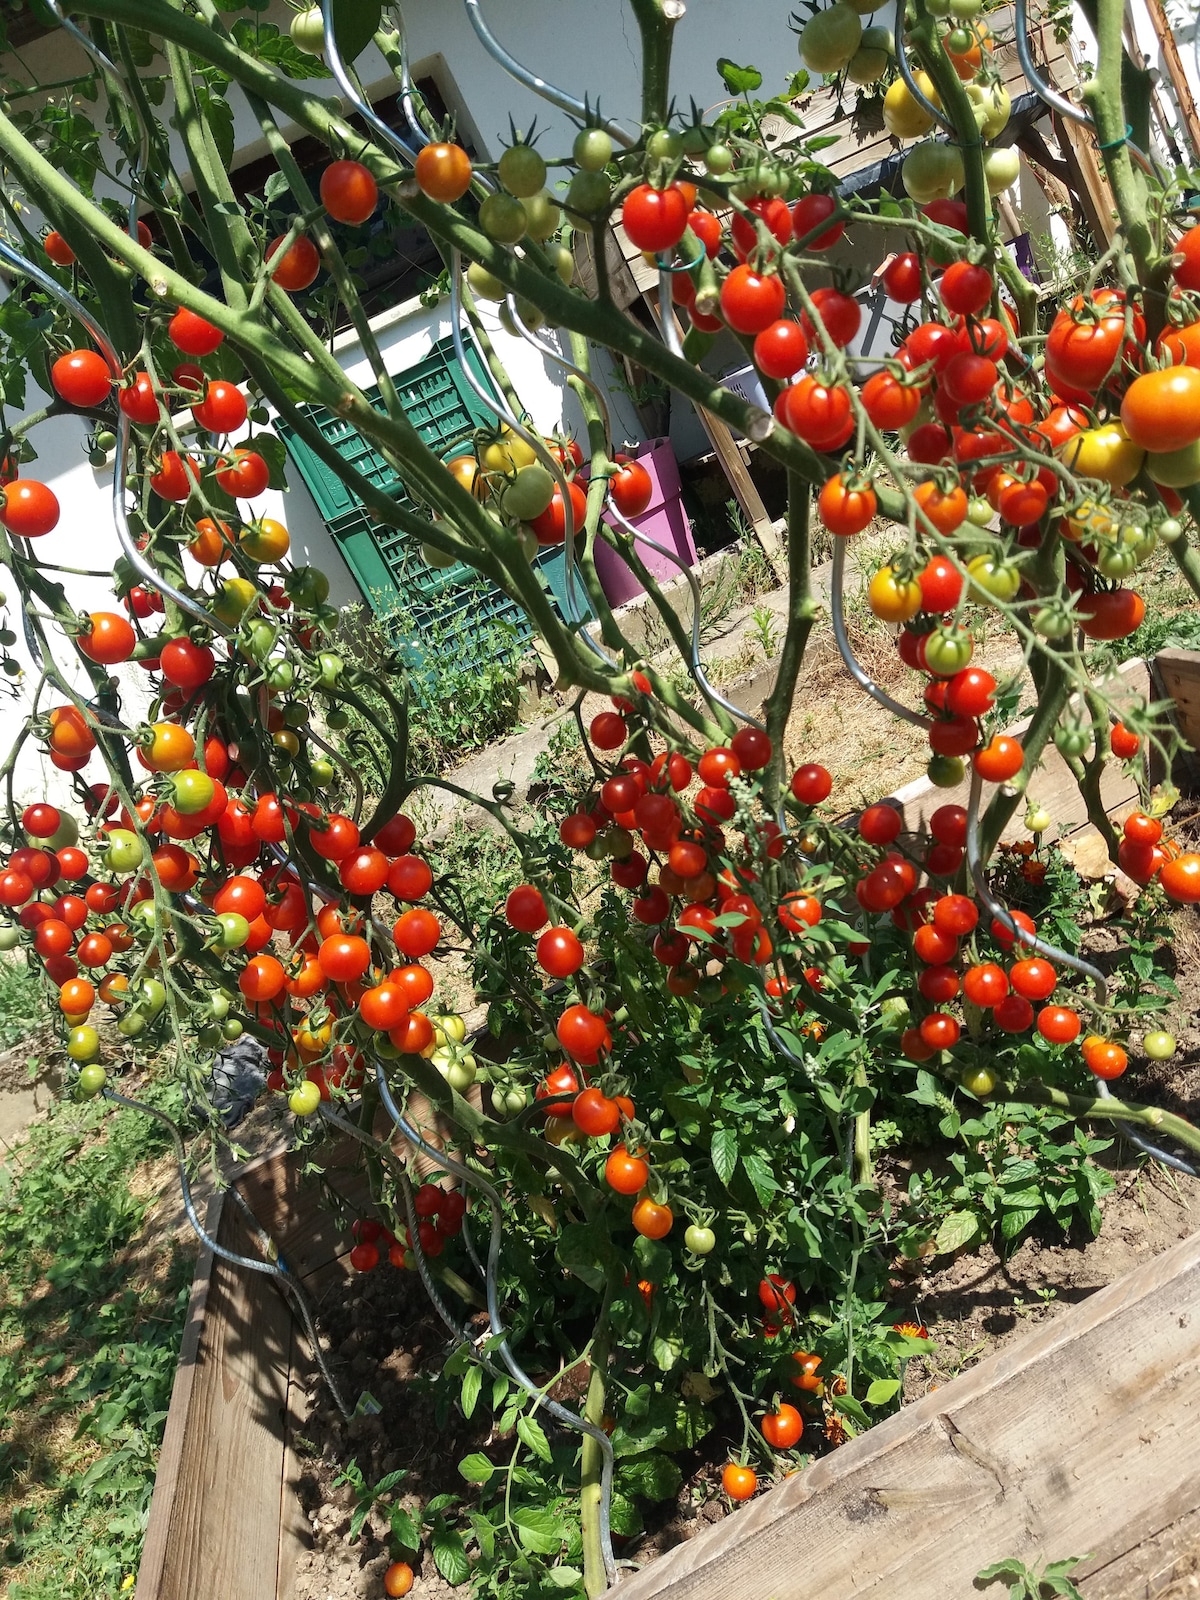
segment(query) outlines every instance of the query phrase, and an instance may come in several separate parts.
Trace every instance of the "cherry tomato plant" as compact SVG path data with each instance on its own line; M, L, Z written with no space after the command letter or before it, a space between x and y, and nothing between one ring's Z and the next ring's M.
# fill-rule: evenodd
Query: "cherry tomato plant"
M641 127L607 124L583 107L569 151L515 137L496 164L479 164L420 108L399 137L300 87L332 46L307 12L291 38L183 0L77 0L111 54L88 80L146 219L118 217L71 150L77 128L15 104L0 108L10 231L1 249L41 319L0 329L4 375L44 370L49 408L1 419L0 558L26 611L33 662L27 725L4 767L11 848L0 872L5 948L22 945L46 974L82 1094L111 1093L145 1048L165 1045L201 1124L217 1052L245 1032L260 1040L306 1147L350 1137L368 1169L377 1214L357 1219L351 1268L435 1277L453 1343L445 1375L467 1420L483 1405L521 1458L468 1457L478 1520L435 1524L440 1569L507 1593L602 1592L645 1504L677 1492L679 1452L716 1438L729 1500L747 1499L802 1452L838 1444L898 1402L903 1360L927 1348L924 1329L888 1306L888 1263L1018 1235L1043 1217L1098 1226L1095 1122L1200 1152L1200 1131L1106 1087L1170 1037L1154 1020L1173 998L1158 964L1166 907L1200 903L1200 859L1167 832L1170 790L1149 791L1145 756L1176 753L1170 721L1092 670L1091 645L1129 638L1146 614L1135 575L1161 548L1199 594L1200 242L1186 173L1164 182L1140 160L1138 107L1125 104L1119 0L1099 0L1101 58L1083 93L1122 225L1079 291L1041 308L997 236L1009 103L984 19L914 6L895 42L839 4L803 23L798 48L808 71L866 85L886 77L884 123L905 151L902 200L847 198L806 141L768 145L752 112L680 118L668 68L679 6L630 0L645 52ZM396 659L343 648L326 574L292 558L289 530L255 503L283 480L282 428L300 438L373 516L439 568L462 561L525 608L575 706L572 746L535 814L504 783L473 797L413 760L408 697ZM598 351L626 359L754 441L787 475L788 624L761 719L733 716L637 550L652 483L610 436L594 369ZM382 207L441 253L454 328L469 327L491 364L502 398L443 461L406 414L377 346L345 237ZM917 824L892 800L838 796L818 750L789 749L788 721L816 608L809 573L811 505L834 541L834 629L862 687L927 735L932 784L963 792ZM113 457L121 554L105 609L78 611L68 571L39 554L60 516L54 490L28 474L46 415L81 414ZM1031 803L1017 849L1000 847L1052 747L1075 775L1090 820L1142 897L1128 937L1132 982L1110 983L1078 956L1083 892ZM558 329L586 437L535 431L488 338L481 301L518 337ZM851 660L841 612L846 546L882 516L893 533L870 569L866 598L912 677L894 700ZM683 334L663 341L575 276L577 243L601 261L610 221L654 264ZM422 793L438 785L480 805L508 855L486 888L426 825ZM239 198L220 153L213 104L237 85L277 166L267 202ZM598 582L597 544L613 546L644 582L678 658L642 660ZM896 229L906 235L883 280L910 314L885 355L855 354L864 271L829 264L845 240L873 271ZM408 498L399 505L327 442L310 417L321 406L398 465ZM769 410L718 383L700 365L723 328L752 354ZM558 545L598 624L596 638L559 615L531 560ZM914 1176L900 1200L881 1196L882 1153L950 1144L949 1177ZM17 799L23 753L37 747L69 778L78 806ZM488 1019L477 1040L438 994L451 963L466 960ZM527 1346L544 1370L586 1370L580 1411L543 1397L520 1368ZM1116 830L1099 798L1109 762L1138 776L1141 807ZM353 325L381 396L374 406L331 354L332 333ZM480 1348L462 1325L486 1294L476 1242L496 1220L505 1248L484 1266L491 1337ZM330 152L315 192L280 129L290 123ZM975 652L995 638L1018 643L1023 669L1003 682ZM446 1177L414 1186L396 1130ZM376 42L400 75L403 41L389 22ZM1019 736L1004 721L1025 693L1034 711ZM733 91L760 75L722 63Z

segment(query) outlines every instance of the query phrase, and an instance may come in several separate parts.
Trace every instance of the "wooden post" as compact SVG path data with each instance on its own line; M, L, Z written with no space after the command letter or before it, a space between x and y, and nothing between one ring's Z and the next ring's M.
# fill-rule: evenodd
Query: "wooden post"
M1098 243L1104 245L1110 244L1116 231L1114 199L1097 157L1090 132L1072 119L1055 116L1054 125L1066 163L1072 174L1072 186Z
M782 582L786 579L786 563L777 534L731 429L722 419L698 406L696 411L734 495L754 534L777 581ZM652 287L643 287L642 296L656 325L660 327L657 277ZM673 313L676 331L681 340L684 332L677 316Z
M1163 65L1171 85L1179 116L1179 124L1192 148L1193 156L1200 160L1200 122L1191 88L1186 75L1171 26L1164 12L1155 0L1147 0L1143 8L1148 16L1157 37Z

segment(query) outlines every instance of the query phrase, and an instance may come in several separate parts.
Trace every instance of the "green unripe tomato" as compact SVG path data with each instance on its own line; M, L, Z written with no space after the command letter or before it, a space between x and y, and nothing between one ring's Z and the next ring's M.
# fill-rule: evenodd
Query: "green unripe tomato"
M78 1063L83 1064L93 1062L99 1054L100 1046L99 1034L94 1027L85 1024L72 1028L69 1033L66 1047L68 1056Z
M1183 526L1176 518L1166 518L1158 523L1156 530L1160 539L1165 542L1173 543L1183 534Z
M495 275L476 263L471 263L467 271L468 284L475 298L496 302L502 301L507 293L507 288Z
M517 530L517 539L520 550L526 561L531 563L538 555L542 548L533 529L523 523Z
M243 1023L238 1018L228 1018L221 1024L221 1032L224 1039L231 1042L241 1037L244 1031Z
M228 1016L231 1004L231 997L223 991L215 991L210 995L209 1004L210 1012L214 1019L219 1022L224 1020Z
M344 668L344 663L341 657L334 652L322 651L317 655L317 662L320 686L326 690L334 688L341 678Z
M327 711L325 717L326 724L330 729L339 730L345 729L350 723L351 719L349 711L340 706L331 706Z
M289 1095L289 1107L296 1117L306 1118L314 1114L321 1104L321 1093L318 1085L306 1080L293 1089Z
M562 219L561 209L548 191L542 190L523 201L527 218L527 236L536 241L541 242L550 239L560 226Z
M927 776L936 787L947 788L955 788L963 781L965 770L962 759L954 756L934 755L927 764Z
M1031 805L1026 811L1024 819L1024 826L1030 833L1037 834L1043 833L1051 827L1053 820L1050 813L1043 807L1036 807Z
M715 974L702 978L695 991L693 997L696 1004L703 1006L716 1004L722 997L724 991L721 978Z
M247 942L250 932L250 924L242 914L225 912L217 915L217 930L215 941L218 948L229 950L241 948Z
M20 944L21 931L18 926L6 923L0 925L0 951L9 951L16 948Z
M95 442L97 450L105 454L113 450L116 444L116 436L110 429L101 429L95 436Z
M608 847L606 838L599 834L584 848L584 854L593 861L599 861L608 859Z
M991 522L995 514L992 507L986 498L979 496L975 496L970 500L968 508L968 518L973 525L980 527L987 527Z
M663 160L677 160L683 153L684 144L682 135L672 130L659 129L649 136L646 147L647 153L652 159Z
M601 171L581 170L572 177L567 193L565 203L568 209L579 214L590 217L605 211L611 201L612 187L607 175Z
M545 315L529 301L519 298L515 303L516 314L523 326L532 333L544 325L546 321ZM522 336L507 302L500 307L499 314L501 323L509 333L516 337Z
M488 196L480 206L479 215L479 224L490 238L501 244L515 244L526 234L527 218L524 206L512 196L497 192Z
M294 568L287 576L284 585L286 594L301 608L311 610L324 604L329 594L329 579L320 569L308 565Z
M167 1004L167 989L159 980L152 978L142 978L139 988L140 992L137 1003L147 1014L151 1020L157 1018Z
M538 193L545 184L547 171L545 162L539 153L529 144L517 143L505 150L501 156L498 165L498 173L501 183L511 196L524 200Z
M93 1098L103 1090L107 1081L107 1075L104 1068L96 1064L89 1064L82 1067L78 1075L78 1085L80 1093L86 1098Z
M944 41L946 50L956 55L963 55L969 50L973 41L971 33L962 27L951 30Z
M571 250L561 242L553 241L545 245L545 255L560 281L566 286L570 285L574 276L575 264Z
M1020 154L1014 145L1009 147L993 147L984 152L983 162L985 179L989 193L994 196L1004 192L1015 183L1020 173Z
M684 1241L685 1247L694 1254L698 1256L704 1256L710 1253L716 1246L716 1236L714 1231L708 1227L692 1224L685 1230Z
M723 177L732 171L734 164L734 155L728 146L718 143L710 146L705 153L705 166L710 175L717 177Z
M1131 574L1137 566L1137 558L1133 550L1124 545L1105 546L1099 550L1095 559L1097 570L1104 576L1113 580L1123 579Z
M619 861L627 860L633 853L635 846L634 836L627 829L620 827L611 827L604 835L610 860Z
M215 793L215 784L213 779L201 771L188 769L170 774L169 779L173 793L171 803L177 811L184 815L194 815L204 810L212 801Z
M1143 1051L1151 1060L1166 1060L1175 1054L1177 1047L1176 1037L1165 1031L1155 1031L1145 1035L1143 1039Z
M959 1077L959 1084L979 1099L985 1099L993 1093L999 1081L997 1074L987 1067L976 1067L965 1070Z
M116 1024L118 1030L124 1037L135 1038L141 1035L148 1025L147 1019L142 1011L135 1009L128 1009L122 1013Z
M141 866L145 857L145 849L142 841L135 832L125 829L116 829L109 832L107 845L102 857L104 865L111 871L119 873L131 873Z
M323 53L324 43L324 24L321 6L312 6L294 15L289 30L292 41L301 52L314 56L319 56Z
M968 563L968 572L970 576L969 597L981 603L996 600L1003 603L1012 601L1019 591L1021 579L1019 571L1015 565L1003 559L986 554L972 558Z
M199 1047L205 1052L214 1053L220 1046L222 1039L220 1026L213 1021L199 1026L196 1033L196 1040Z
M501 497L501 508L506 515L517 521L531 521L541 515L549 506L553 497L555 482L549 471L538 462L520 468L513 480L505 488Z
M157 908L153 899L137 902L129 911L129 922L134 924L136 929L149 930L159 925L160 920ZM166 924L170 925L169 913L164 919Z
M451 1064L445 1074L446 1080L450 1087L458 1093L465 1093L478 1076L478 1069L473 1056L466 1056Z
M1031 620L1034 631L1044 638L1053 640L1065 638L1071 633L1073 625L1070 614L1060 606L1047 606L1039 609L1033 616Z
M613 143L608 133L598 128L581 129L573 143L573 158L577 166L582 170L589 173L600 173L613 157Z
M516 1116L526 1108L527 1100L525 1091L516 1085L493 1093L493 1105L506 1116Z
M1055 729L1054 742L1061 754L1068 757L1081 757L1091 744L1091 731L1078 725L1064 724Z
M277 638L277 629L273 624L263 618L250 624L245 633L244 651L249 657L260 664L265 664L275 646Z
M300 700L293 700L286 704L283 709L284 723L287 728L296 729L304 728L310 719L310 708L306 703Z
M282 660L272 664L267 675L267 683L269 688L276 691L288 691L293 687L295 680L295 670L290 661Z
M310 770L313 783L319 788L327 787L335 778L335 769L332 761L327 758L321 757L313 759L310 763Z
M450 568L456 564L457 559L453 554L446 552L431 544L422 541L420 548L421 556L426 565L435 570L442 570Z
M79 830L76 820L70 813L63 811L59 813L61 818L59 826L53 834L46 838L31 842L55 851L77 845L79 838Z

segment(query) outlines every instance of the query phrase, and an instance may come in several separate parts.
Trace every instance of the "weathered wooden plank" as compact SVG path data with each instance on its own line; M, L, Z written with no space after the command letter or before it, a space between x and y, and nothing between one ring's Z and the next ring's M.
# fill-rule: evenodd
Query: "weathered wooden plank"
M299 1499L300 1462L294 1443L302 1430L308 1409L307 1389L301 1378L312 1362L301 1329L293 1322L290 1344L289 1369L286 1408L286 1430L280 1501L278 1549L278 1574L275 1600L294 1600L298 1562L301 1552L311 1544L311 1533Z
M160 1600L172 1516L184 1458L193 1443L189 1426L214 1266L214 1254L203 1247L197 1261L157 1469L134 1600ZM219 1227L225 1200L222 1193L211 1197L204 1223L211 1237Z
M242 1271L219 1260L213 1264L184 1428L187 1447L182 1450L168 1513L169 1521L157 1585L138 1590L139 1600L194 1600L198 1578L202 1577L205 1600L269 1600L276 1594L280 1545L279 1533L284 1459L284 1420L291 1342L289 1310L265 1275ZM254 1253L244 1226L233 1206L222 1207L218 1242L238 1251Z
M1174 702L1178 729L1193 747L1200 751L1200 652L1177 649L1162 649L1155 658L1156 666L1164 691Z
M371 1207L369 1185L360 1164L360 1146L348 1137L333 1146L323 1158L325 1166L324 1179L301 1177L302 1162L286 1149L244 1167L233 1178L253 1211L274 1238L288 1264L297 1256L302 1276L330 1262L348 1248L346 1226L329 1209L327 1189L335 1192L353 1213Z
M1200 1431L1193 1426L1200 1400L1200 1234L1195 1234L776 1488L738 1513L617 1584L617 1600L714 1600L735 1593L739 1600L846 1600L859 1596L907 1593L925 1600L964 1600L980 1568L1007 1555L1029 1560L1091 1554L1085 1571L1111 1575L1083 1588L1090 1600L1130 1600L1140 1568L1123 1561L1153 1536L1170 1559L1170 1526L1192 1519L1200 1499Z

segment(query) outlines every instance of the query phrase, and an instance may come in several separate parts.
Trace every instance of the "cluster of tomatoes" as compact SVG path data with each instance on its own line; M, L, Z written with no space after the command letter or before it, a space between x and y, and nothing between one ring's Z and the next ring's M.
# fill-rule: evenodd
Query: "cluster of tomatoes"
M926 841L906 833L902 813L892 803L871 804L850 824L829 821L817 811L833 790L828 770L814 763L797 768L789 785L799 827L790 838L775 819L751 820L752 793L735 782L759 774L772 759L771 741L751 726L700 756L695 769L683 754L620 755L589 809L573 812L559 825L562 842L607 863L611 881L631 893L631 919L653 931L651 947L672 993L709 1004L759 971L763 1003L776 1011L817 1009L806 1030L821 1038L820 997L837 995L805 946L806 935L822 921L847 930L845 955L859 958L869 949L878 919L886 917L911 940L915 979L912 1009L922 1015L901 1033L899 1048L907 1059L922 1062L959 1048L960 1081L979 1094L991 1093L998 1079L985 1062L994 1041L1034 1031L1048 1045L1069 1045L1085 1031L1078 1009L1056 998L1060 974L1046 957L1022 951L1008 922L981 914L977 899L947 887L963 865L969 818L961 804L944 804L931 813ZM668 1234L675 1220L638 1141L632 1100L587 1082L585 1068L609 1069L610 1019L573 1000L560 1015L556 1036L568 1058L537 1090L555 1137L621 1138L604 1163L605 1180L618 1193L634 1197L633 1227L652 1239ZM1137 811L1124 824L1121 864L1143 884L1155 876L1176 903L1200 902L1200 856L1162 842L1162 823ZM513 889L504 908L511 927L536 938L535 960L552 979L575 980L588 963L584 943L569 922L552 923L542 891L528 882ZM626 701L592 719L589 737L601 752L622 750L638 724L634 705ZM1116 1078L1128 1063L1121 1043L1089 1032L1081 1044L1083 1062L1096 1077ZM998 782L1020 765L1020 744L999 734L975 759ZM839 892L827 902L803 880L822 862L836 865L856 904ZM686 1246L698 1255L711 1248L711 1229L690 1227ZM740 852L724 831L736 818L747 832ZM1017 910L1013 920L1029 935L1038 931L1031 918ZM1027 822L1040 832L1050 821L1031 811ZM638 674L638 693L649 694L650 684Z
M416 1189L413 1195L420 1249L425 1257L434 1258L442 1254L447 1240L461 1234L467 1209L467 1200L460 1191L426 1183ZM372 1271L385 1259L395 1268L413 1269L415 1261L411 1231L405 1226L402 1240L375 1218L357 1218L351 1229L354 1242L349 1254L350 1265L359 1273Z

